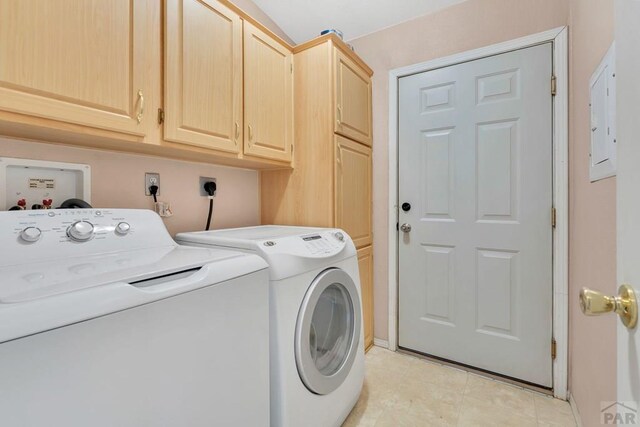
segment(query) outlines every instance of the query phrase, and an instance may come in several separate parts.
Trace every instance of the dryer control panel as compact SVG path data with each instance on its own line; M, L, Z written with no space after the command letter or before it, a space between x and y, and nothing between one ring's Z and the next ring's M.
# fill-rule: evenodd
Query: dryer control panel
M337 231L333 233L314 234L300 237L303 241L307 250L313 255L332 255L337 251L341 250L344 245L344 233Z
M329 229L311 233L292 236L280 237L269 240L264 240L260 246L261 251L267 254L289 254L303 257L314 258L324 258L334 256L342 251L350 240L348 236L340 230L333 230Z

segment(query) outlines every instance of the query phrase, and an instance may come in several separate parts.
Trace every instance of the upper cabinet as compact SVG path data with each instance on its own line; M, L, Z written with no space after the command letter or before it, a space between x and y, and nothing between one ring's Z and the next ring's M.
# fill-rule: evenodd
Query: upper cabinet
M370 77L373 71L335 35L325 35L294 48L295 138L295 149L293 153L294 170L270 170L261 172L261 223L343 228L353 239L357 248L372 244L371 202L372 198L372 156L370 122ZM368 142L364 143L336 132L335 125L336 96L331 89L334 82L341 82L339 86L343 95L339 102L351 123L366 124L359 127L368 135ZM357 75L355 83L351 75ZM359 104L361 111L355 109Z
M145 2L91 0L75 1L53 0L1 0L0 5L0 111L138 135L145 134L145 122L152 119L146 105L149 89L145 80L145 68L148 62L145 46L148 18Z
M245 155L290 162L293 142L293 82L292 51L250 23L244 22L244 80L245 84L244 105L245 132L244 137L244 151Z
M372 142L371 82L369 74L338 48L334 48L334 88L335 94L334 98L335 106L335 132L352 139L370 146Z
M0 135L168 157L259 169L291 169L294 133L293 48L228 0L0 0ZM331 82L321 89L331 95ZM348 113L352 107L344 100Z
M236 13L215 0L167 0L165 23L165 116L164 132L165 140L234 153L239 153L242 139L242 92L243 88L242 63L242 20Z
M292 54L289 48L241 17L227 6L214 0L166 0L166 10L164 135L166 140L231 153L239 153L243 157L279 162L284 166L290 163L293 131Z

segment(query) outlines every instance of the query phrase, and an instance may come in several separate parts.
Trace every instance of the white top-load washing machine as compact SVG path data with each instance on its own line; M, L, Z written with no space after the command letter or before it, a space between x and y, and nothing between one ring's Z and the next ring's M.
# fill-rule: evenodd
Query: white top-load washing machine
M223 250L179 247L170 237L161 219L152 211L105 209L0 212L0 424L8 426L267 426L269 421L268 265L258 256Z
M358 400L364 380L364 355L360 281L355 247L347 234L338 229L274 226L257 227L177 234L176 239L179 243L207 247L225 247L260 255L270 265L271 345L271 414L272 426L298 427L303 426L340 426Z

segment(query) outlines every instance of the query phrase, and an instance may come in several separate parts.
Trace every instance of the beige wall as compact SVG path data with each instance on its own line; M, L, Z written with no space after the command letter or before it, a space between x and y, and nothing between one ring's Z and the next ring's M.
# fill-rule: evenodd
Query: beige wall
M127 208L144 208L149 209L153 207L151 198L144 195L144 172L160 172L161 187L159 200L170 202L174 213L173 217L165 219L165 223L172 234L183 231L201 230L205 227L208 210L208 198L199 196L199 176L216 177L218 188L214 204L213 228L255 225L259 224L259 212L258 177L256 171L118 153L107 152L0 138L0 157L12 157L89 164L92 169L92 205L96 207ZM53 201L58 204L63 201Z
M374 264L375 336L381 339L388 339L388 264L387 259L388 237L388 72L392 69L457 53L566 25L569 17L569 0L470 0L463 3L423 17L351 41L357 52L374 70L373 82L374 164L374 195L373 199L374 251L376 260Z
M569 388L576 401L584 426L599 426L600 401L616 401L616 316L587 317L582 314L577 303L579 290L584 286L603 291L612 295L616 293L616 188L615 177L590 184L588 167L590 130L589 107L589 78L614 39L614 0L571 0L570 35L570 188L570 260L569 269L570 281L569 290L570 314L569 321L570 347Z
M257 20L266 27L291 45L295 44L291 38L260 8L251 0L230 0L236 5L252 17Z

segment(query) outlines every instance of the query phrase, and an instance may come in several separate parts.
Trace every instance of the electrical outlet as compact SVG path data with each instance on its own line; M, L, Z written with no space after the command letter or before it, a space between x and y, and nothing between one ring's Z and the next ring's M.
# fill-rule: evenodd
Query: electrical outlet
M151 196L149 189L150 186L155 185L159 188L156 195L159 196L160 194L160 177L159 173L145 173L145 193L147 196Z
M199 183L200 195L205 197L209 197L207 193L204 189L204 184L207 182L211 181L216 182L216 178L206 177L200 177L199 179ZM217 190L214 194L214 198L217 192Z

